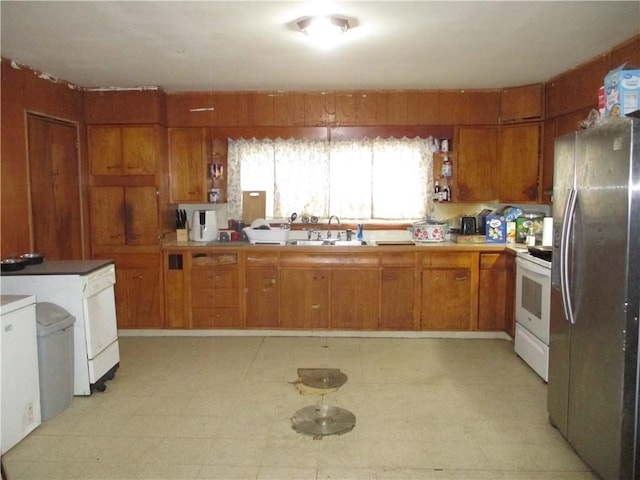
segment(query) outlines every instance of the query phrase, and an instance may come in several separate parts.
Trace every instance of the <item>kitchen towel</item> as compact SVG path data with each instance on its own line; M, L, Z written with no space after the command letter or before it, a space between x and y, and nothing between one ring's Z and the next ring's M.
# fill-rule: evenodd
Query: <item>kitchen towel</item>
M543 222L542 246L552 246L553 230L553 217L544 217Z

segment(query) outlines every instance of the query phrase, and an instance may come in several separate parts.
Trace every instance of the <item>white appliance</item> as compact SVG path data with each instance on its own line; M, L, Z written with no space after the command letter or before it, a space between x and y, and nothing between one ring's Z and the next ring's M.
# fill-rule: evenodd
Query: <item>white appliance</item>
M526 252L518 252L516 259L516 296L515 300L516 308L516 324L514 344L515 351L546 383L548 380L550 318L551 263Z
M217 240L219 234L217 218L217 212L214 210L194 210L192 218L191 228L189 234L190 240L198 242L209 242Z
M39 302L52 302L63 308L76 318L74 329L74 395L90 395L94 390L102 391L106 389L105 381L112 379L119 366L119 351L114 293L115 275L115 268L111 260L61 260L59 261L46 261L39 265L31 265L18 272L4 273L0 279L0 286L3 293L22 294L35 294Z
M2 365L1 390L1 452L5 453L41 424L40 394L39 381L35 297L22 295L1 295L0 300Z

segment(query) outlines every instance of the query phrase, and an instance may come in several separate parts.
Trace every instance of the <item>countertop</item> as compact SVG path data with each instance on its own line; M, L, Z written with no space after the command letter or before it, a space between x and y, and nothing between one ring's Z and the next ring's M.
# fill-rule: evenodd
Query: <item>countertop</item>
M12 312L19 309L36 303L36 297L33 295L0 295L0 314L4 315Z
M368 251L415 250L458 251L509 251L515 254L520 251L526 251L526 246L519 244L493 243L459 243L447 241L441 242L410 244L388 244L380 245L374 242L359 246L309 246L266 244L255 245L244 241L216 242L200 242L167 240L162 247L167 250L176 250L185 249L189 250L222 249L251 250L269 250L274 249L290 251L302 250L315 252L350 251L362 253Z
M1 276L45 275L86 275L107 265L115 263L111 260L107 259L93 260L52 260L50 261L45 259L43 263L35 265L27 265L24 269L12 272L1 272Z

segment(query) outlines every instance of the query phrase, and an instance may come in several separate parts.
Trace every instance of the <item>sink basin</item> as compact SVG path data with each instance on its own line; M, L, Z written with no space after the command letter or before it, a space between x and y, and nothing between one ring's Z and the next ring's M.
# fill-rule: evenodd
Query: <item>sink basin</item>
M367 245L366 241L356 240L347 241L345 240L335 240L332 239L328 240L293 240L288 242L289 245L306 246L358 246Z

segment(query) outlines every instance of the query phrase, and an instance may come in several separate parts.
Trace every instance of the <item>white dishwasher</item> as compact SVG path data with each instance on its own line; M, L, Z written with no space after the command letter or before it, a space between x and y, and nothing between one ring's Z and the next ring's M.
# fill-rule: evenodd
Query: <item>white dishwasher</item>
M4 295L0 295L1 338L1 393L0 397L1 423L1 452L5 453L41 424L40 398L35 301L35 296L15 295Z
M9 273L3 272L0 278L0 286L3 293L36 295L38 302L51 302L63 308L76 318L74 329L74 395L89 395L96 391L105 391L105 381L113 379L119 366L119 351L114 292L115 278L115 268L111 260L60 260L58 261L46 261L38 265L29 265L23 270Z

